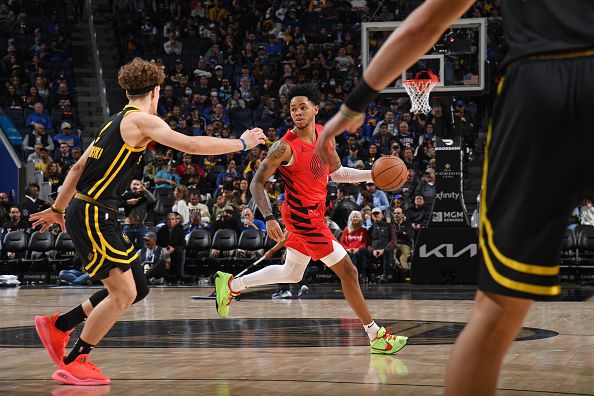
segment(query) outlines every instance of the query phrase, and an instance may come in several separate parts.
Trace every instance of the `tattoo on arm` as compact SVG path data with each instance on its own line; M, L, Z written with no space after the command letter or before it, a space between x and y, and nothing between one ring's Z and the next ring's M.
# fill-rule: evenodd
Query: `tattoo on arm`
M289 154L290 150L290 146L284 140L279 140L272 146L266 158L260 165L254 176L250 185L250 191L262 215L265 217L274 213L269 199L268 193L265 189L264 185L268 179L272 176L283 162L286 162L286 158Z
M330 168L330 173L332 173L339 169L342 165L341 160L336 150L336 142L334 141L332 145L332 157L329 164Z

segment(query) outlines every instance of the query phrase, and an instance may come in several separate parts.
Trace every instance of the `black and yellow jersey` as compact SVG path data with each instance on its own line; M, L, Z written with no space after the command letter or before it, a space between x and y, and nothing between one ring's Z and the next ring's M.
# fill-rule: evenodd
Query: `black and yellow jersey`
M504 0L503 5L503 19L504 35L509 48L505 63L529 56L562 52L568 52L594 48L594 0Z
M121 135L120 126L122 119L131 112L138 112L142 110L128 104L123 110L113 116L102 126L93 143L93 147L76 187L78 192L88 196L108 207L117 208L121 200L121 196L128 186L128 180L134 168L141 163L145 147L133 147L125 143Z

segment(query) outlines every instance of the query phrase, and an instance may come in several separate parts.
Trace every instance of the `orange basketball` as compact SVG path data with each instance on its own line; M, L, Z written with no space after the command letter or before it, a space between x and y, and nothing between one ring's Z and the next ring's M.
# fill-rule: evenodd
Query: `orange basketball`
M378 188L387 191L393 191L403 186L406 182L408 174L407 168L403 161L398 156L383 156L374 162L371 172L373 181Z

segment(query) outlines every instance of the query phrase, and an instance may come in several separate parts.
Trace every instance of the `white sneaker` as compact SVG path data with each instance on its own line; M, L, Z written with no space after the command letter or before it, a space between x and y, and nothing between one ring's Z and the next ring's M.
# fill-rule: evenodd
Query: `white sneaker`
M300 297L304 294L306 294L310 291L309 290L308 286L304 285L302 285L298 293L298 297Z
M288 290L286 290L286 291L274 293L272 296L272 299L281 299L290 298L292 297L292 293Z

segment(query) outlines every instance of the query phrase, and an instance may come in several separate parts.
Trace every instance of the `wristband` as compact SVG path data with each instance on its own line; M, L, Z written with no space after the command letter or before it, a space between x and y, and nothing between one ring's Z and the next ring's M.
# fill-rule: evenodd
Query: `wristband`
M349 108L356 112L361 113L365 111L370 102L374 100L379 93L379 92L370 87L362 77L359 83L351 92L346 98L345 103Z
M60 214L64 215L65 213L65 209L60 209L55 206L55 204L52 204L51 206L51 210Z
M345 104L342 104L340 108L339 109L339 113L345 118L349 120L355 120L359 119L363 117L363 113L357 113L353 114L349 113L345 110Z
M267 222L273 220L277 221L276 220L276 219L274 215L267 215L269 216L265 216L264 219Z
M246 141L242 138L240 138L241 143L242 141L243 147L242 151L248 151L249 149L249 148Z

